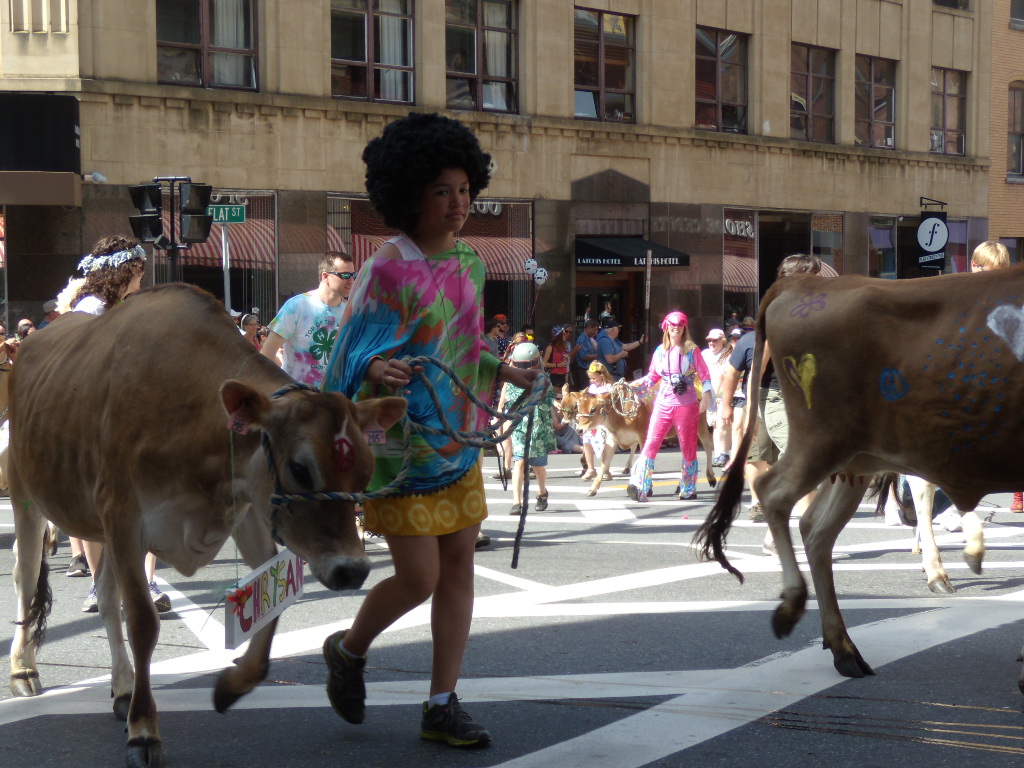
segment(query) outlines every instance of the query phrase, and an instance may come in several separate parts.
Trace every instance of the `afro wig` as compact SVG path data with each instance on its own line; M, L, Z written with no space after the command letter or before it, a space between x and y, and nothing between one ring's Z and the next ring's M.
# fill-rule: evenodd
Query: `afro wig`
M475 200L490 181L490 155L483 152L475 135L459 121L436 114L413 113L388 125L380 137L373 139L365 148L362 157L367 166L366 187L372 204L388 226L408 234L414 231L418 221L418 207L423 190L446 169L456 168L464 170L469 180L471 200Z

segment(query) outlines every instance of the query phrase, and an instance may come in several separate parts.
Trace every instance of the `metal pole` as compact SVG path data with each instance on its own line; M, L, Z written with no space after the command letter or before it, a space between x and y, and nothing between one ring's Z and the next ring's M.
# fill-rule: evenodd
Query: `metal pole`
M651 248L646 251L645 282L644 329L641 331L645 338L643 357L641 361L641 368L645 368L644 363L646 359L649 345L651 341L646 332L650 327L650 297L652 273L653 252Z
M230 264L229 237L228 231L230 227L221 223L222 266L223 270L224 290L224 303L227 310L231 311L232 307L229 268Z

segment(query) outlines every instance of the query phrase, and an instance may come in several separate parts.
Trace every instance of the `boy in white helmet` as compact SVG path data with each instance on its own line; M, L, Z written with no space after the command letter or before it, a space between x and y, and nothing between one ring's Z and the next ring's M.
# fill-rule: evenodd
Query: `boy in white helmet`
M545 511L548 506L548 494L546 486L546 468L548 461L548 454L557 448L554 423L558 417L554 403L554 388L550 387L536 408L529 448L529 464L535 471L539 491L536 500L536 511ZM522 514L522 497L523 481L526 463L525 447L528 419L523 419L517 425L512 435L513 471L512 481L513 503L510 514L514 516ZM512 351L511 363L514 368L541 370L541 352L533 342L521 342ZM499 410L506 408L513 403L524 393L524 389L507 382L503 387Z

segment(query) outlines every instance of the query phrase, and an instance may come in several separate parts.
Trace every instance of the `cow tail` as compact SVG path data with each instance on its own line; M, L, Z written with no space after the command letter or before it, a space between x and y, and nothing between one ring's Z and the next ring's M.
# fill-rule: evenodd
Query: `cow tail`
M730 563L724 552L728 532L738 512L745 483L744 468L756 425L756 414L751 414L746 430L733 458L732 464L727 472L717 499L709 514L694 536L694 544L698 547L700 559L705 561L713 559L744 583L743 574ZM763 307L758 322L757 336L752 364L752 376L756 376L755 372L760 371L764 347L764 316ZM759 387L751 387L754 394L748 400L747 409L759 406Z
M885 510L885 505L891 490L895 487L898 477L897 473L886 472L874 476L868 490L867 499L876 498L876 504L875 517L884 516ZM900 494L896 494L897 500Z
M35 591L29 610L24 620L23 624L33 627L31 637L36 649L43 644L45 637L47 620L50 614L52 606L52 590L49 583L49 565L44 554L41 558L41 563Z

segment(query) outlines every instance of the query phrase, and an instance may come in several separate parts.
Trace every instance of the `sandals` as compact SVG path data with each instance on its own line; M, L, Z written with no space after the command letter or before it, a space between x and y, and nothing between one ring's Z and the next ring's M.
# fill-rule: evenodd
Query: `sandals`
M522 504L514 504L511 508L509 512L510 516L522 516Z
M536 512L545 511L548 507L548 493L546 492L542 494L538 494L536 501Z

